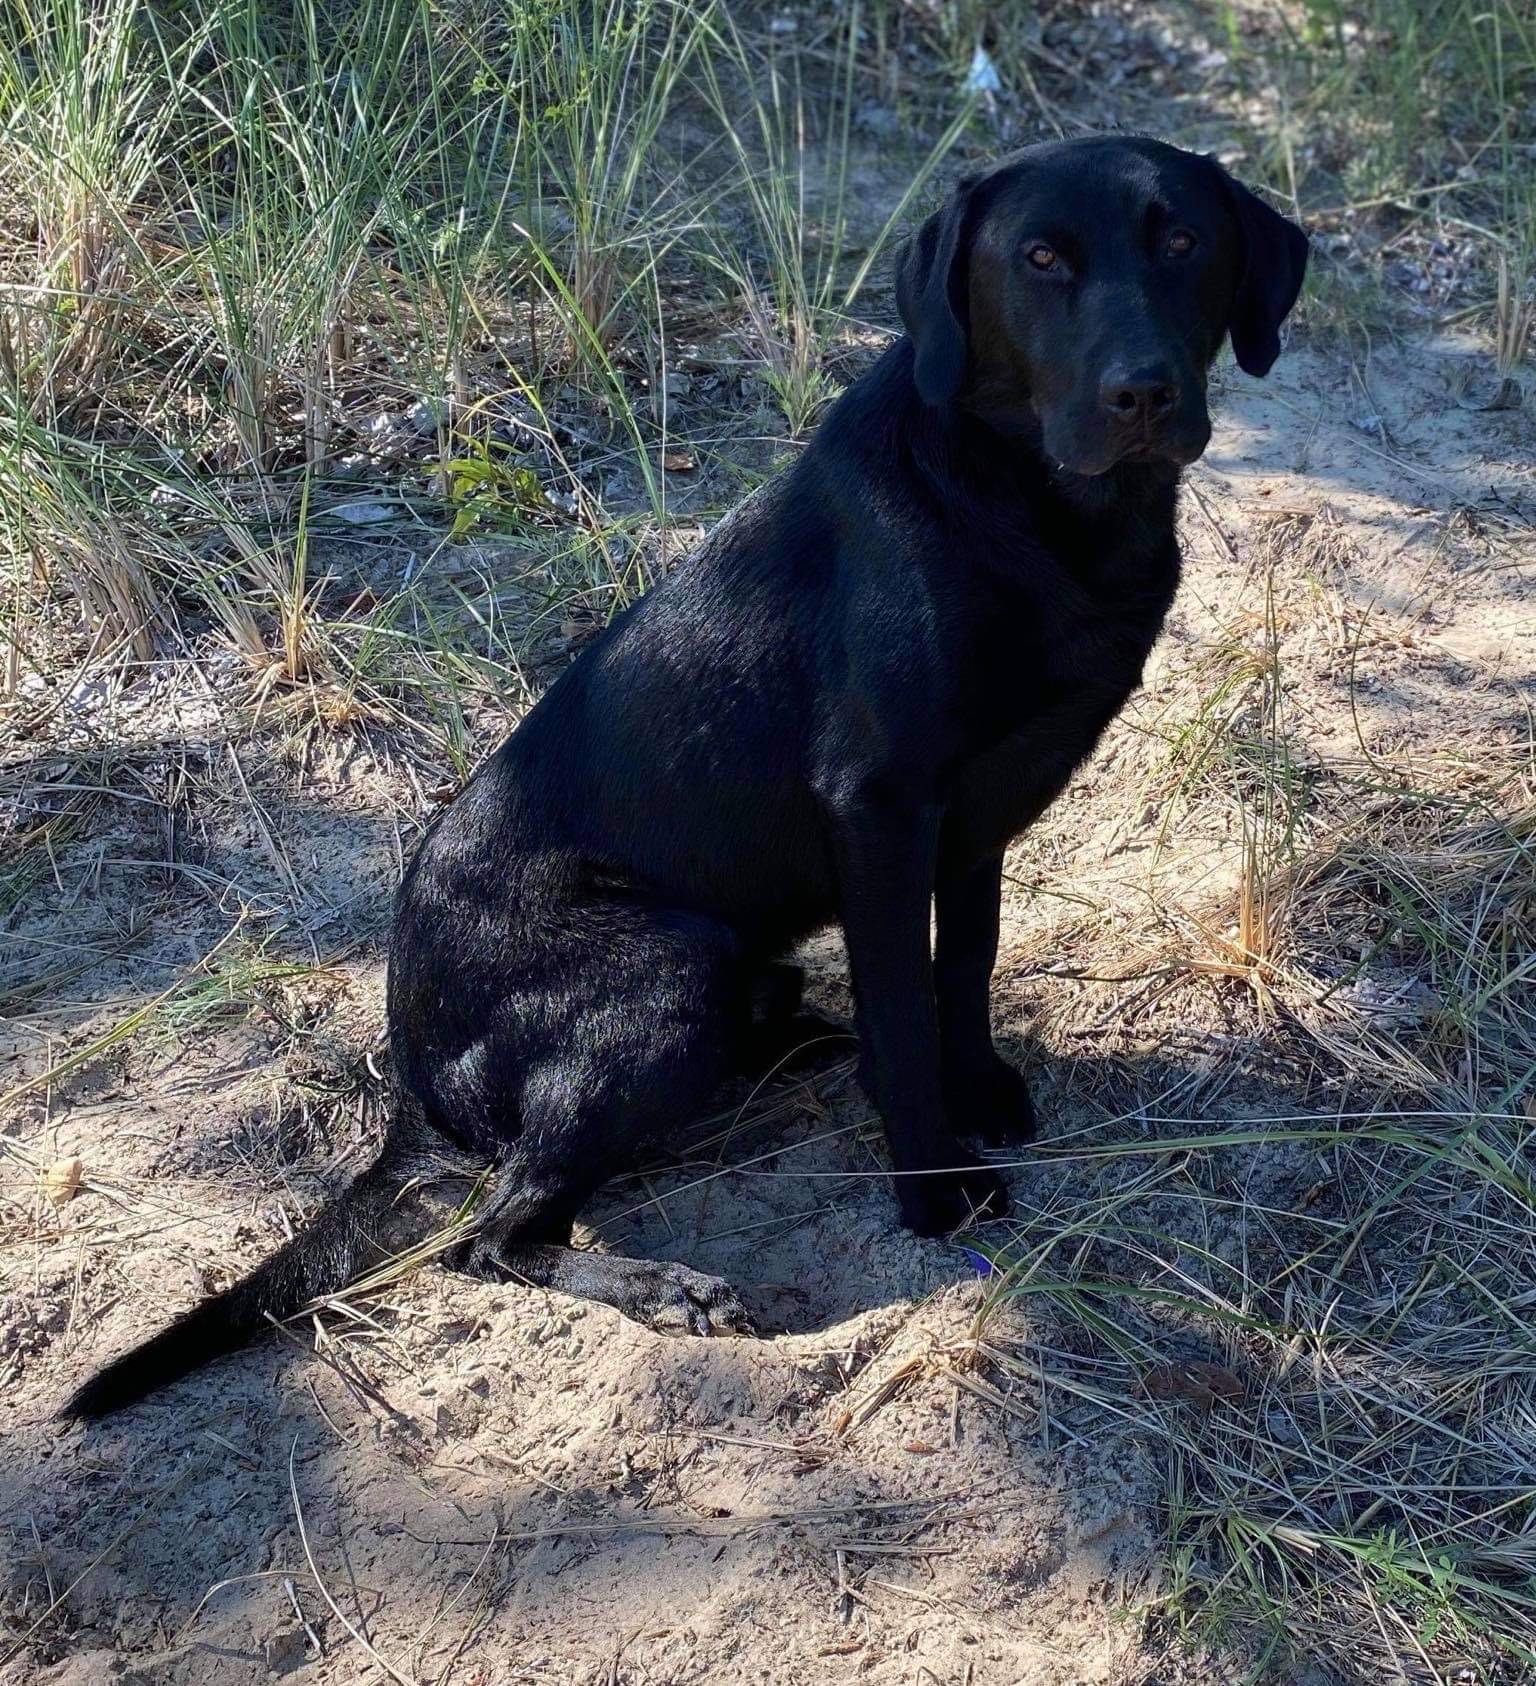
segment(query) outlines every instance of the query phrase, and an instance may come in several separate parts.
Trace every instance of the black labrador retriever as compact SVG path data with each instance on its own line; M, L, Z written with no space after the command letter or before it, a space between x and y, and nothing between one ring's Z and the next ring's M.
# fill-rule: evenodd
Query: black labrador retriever
M396 1097L381 1157L272 1260L85 1384L66 1411L99 1417L188 1372L344 1282L377 1253L379 1226L415 1176L496 1167L472 1236L450 1263L608 1303L634 1319L697 1332L751 1327L730 1285L684 1267L571 1249L572 1220L597 1187L704 1105L723 1080L800 1038L799 973L779 958L817 927L842 925L856 997L861 1080L885 1123L903 1222L929 1236L1005 1210L1001 1181L960 1144L1028 1141L1035 1123L1025 1081L994 1049L988 1012L1004 848L1050 804L1137 684L1180 576L1174 507L1180 473L1208 444L1207 374L1225 335L1246 372L1265 375L1304 277L1306 236L1208 159L1145 138L1092 137L1035 146L961 182L900 255L897 295L906 334L843 395L798 463L755 495L572 664L430 830L402 884L389 968L388 1011Z

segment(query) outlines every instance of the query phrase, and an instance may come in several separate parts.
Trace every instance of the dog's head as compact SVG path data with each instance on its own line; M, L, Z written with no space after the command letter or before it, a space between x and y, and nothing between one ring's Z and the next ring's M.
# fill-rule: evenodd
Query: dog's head
M1125 460L1191 463L1209 442L1206 375L1224 337L1229 334L1238 364L1250 374L1265 375L1279 354L1279 329L1301 288L1308 246L1304 233L1208 159L1143 137L1090 137L1029 147L991 170L966 178L908 242L898 264L898 304L915 352L914 373L919 393L928 404L959 403L1005 431L1037 434L1048 459L1074 473L1094 476Z

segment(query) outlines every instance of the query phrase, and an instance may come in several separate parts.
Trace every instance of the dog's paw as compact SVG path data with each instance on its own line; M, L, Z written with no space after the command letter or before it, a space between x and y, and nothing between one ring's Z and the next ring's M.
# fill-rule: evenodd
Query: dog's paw
M903 1225L921 1236L943 1236L980 1222L1006 1217L1010 1205L1000 1176L988 1167L978 1166L900 1179L900 1196Z
M1037 1119L1029 1088L1022 1074L998 1055L988 1063L946 1076L944 1093L947 1121L956 1134L994 1148L1027 1144L1036 1137Z
M636 1278L632 1302L625 1308L634 1318L660 1332L706 1336L717 1333L755 1335L756 1325L729 1283L678 1264L656 1264L645 1268Z

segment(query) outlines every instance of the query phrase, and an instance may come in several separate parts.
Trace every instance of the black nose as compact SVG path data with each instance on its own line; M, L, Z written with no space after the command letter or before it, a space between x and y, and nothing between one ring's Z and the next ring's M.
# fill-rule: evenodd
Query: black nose
M1103 380L1100 391L1102 407L1116 420L1125 423L1149 423L1162 420L1174 409L1180 396L1178 386L1163 373L1153 371L1124 376L1114 373Z

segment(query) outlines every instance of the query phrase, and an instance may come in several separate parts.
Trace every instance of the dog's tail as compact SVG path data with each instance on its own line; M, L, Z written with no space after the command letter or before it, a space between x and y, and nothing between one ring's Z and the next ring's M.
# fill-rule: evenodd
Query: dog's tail
M409 1179L411 1155L404 1151L394 1128L377 1160L317 1214L311 1223L252 1274L198 1306L152 1339L121 1356L81 1386L59 1413L64 1419L97 1419L136 1402L148 1394L245 1345L273 1320L291 1316L313 1299L343 1289L364 1264L388 1255L375 1239Z

